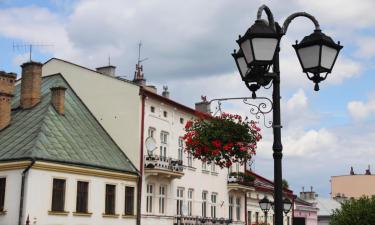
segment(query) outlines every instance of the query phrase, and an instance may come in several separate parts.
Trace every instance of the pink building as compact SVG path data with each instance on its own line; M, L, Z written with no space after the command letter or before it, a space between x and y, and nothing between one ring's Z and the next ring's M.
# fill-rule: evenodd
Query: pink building
M315 205L317 204L313 203L310 203L298 197L294 200L294 208L293 221L293 225L317 225L318 223L317 215L318 209Z

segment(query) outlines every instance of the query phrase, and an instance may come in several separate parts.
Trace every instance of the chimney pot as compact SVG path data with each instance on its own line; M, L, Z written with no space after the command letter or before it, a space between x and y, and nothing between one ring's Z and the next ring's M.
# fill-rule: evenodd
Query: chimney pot
M56 86L58 87L53 87L50 89L52 93L51 102L53 106L60 115L64 115L65 111L65 94L66 88L62 86Z
M28 62L21 65L22 69L21 92L21 108L26 109L32 108L33 107L40 102L41 82L42 68L42 64L37 62L31 62L33 61L29 62Z
M113 77L117 76L115 74L116 67L111 65L106 66L97 68L96 67L96 71L104 75L105 75Z
M162 96L166 98L169 98L170 94L170 92L168 90L168 86L163 86L163 89Z
M202 98L202 101L200 102L195 103L195 110L203 113L210 114L211 114L210 105L211 107L210 102L207 101L206 98Z
M10 123L11 119L11 98L13 97L13 93L15 88L15 84L16 74L14 73L7 73L3 71L0 71L0 130L2 130L7 127Z

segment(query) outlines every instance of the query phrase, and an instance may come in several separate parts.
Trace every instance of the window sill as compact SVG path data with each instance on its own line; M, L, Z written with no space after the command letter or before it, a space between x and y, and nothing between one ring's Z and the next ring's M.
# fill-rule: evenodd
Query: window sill
M209 174L211 172L207 170L202 170L202 173Z
M87 217L91 217L92 213L88 212L84 213L86 212L73 212L73 216L78 216Z
M187 169L192 171L196 171L196 168L191 166L187 166Z
M3 216L7 214L7 211L5 210L1 211L0 212L0 216Z
M217 172L211 172L211 175L218 176L219 173Z
M104 218L119 218L119 214L107 214L103 213L102 216Z
M135 219L136 217L136 215L124 215L123 213L122 218L127 219Z
M70 213L69 212L65 211L48 211L48 215L53 215L62 216L66 216Z

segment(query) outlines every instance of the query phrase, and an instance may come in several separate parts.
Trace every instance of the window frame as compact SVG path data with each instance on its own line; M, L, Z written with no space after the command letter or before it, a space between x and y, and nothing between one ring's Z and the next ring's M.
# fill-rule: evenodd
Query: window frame
M159 188L159 214L164 215L166 212L166 206L167 194L166 196L167 190L167 186L165 185L160 185ZM162 188L164 192L162 194Z
M184 204L185 188L183 187L177 187L177 191L176 196L177 196L176 201L176 215L181 215L182 217L183 213L183 209L182 209Z
M153 213L153 200L155 189L155 185L153 183L149 183L147 184L146 185L146 213L150 214ZM151 187L151 192L149 192L149 187Z
M208 192L209 191L204 191L206 190L202 191L202 207L201 205L202 213L202 217L207 217L207 206L208 198L207 200Z
M187 201L188 205L187 204L188 208L188 213L187 213L188 215L186 216L192 216L193 209L194 193L194 189L190 188L188 190L187 200L188 199Z
M124 215L127 216L134 216L135 214L135 200L136 190L135 186L127 185L125 185L124 190ZM127 210L128 202L129 199L127 199L127 188L132 188L132 193L131 198L132 196L131 203L131 210L130 214Z
M117 184L110 183L106 183L105 186L105 190L104 197L105 195L104 208L104 215L116 215L116 205L117 189ZM109 211L107 207L107 186L113 186L114 188L114 194L113 209L113 213L109 212Z
M6 176L2 176L1 178L0 176L0 180L4 180L4 186L2 190L0 185L0 212L5 212L5 203L6 191L7 187L6 182L7 184L7 178Z
M89 204L90 188L90 181L84 180L77 180L76 183L76 193L75 212L78 213L89 213ZM81 182L87 183L86 204L86 211L78 211L78 183Z
M52 180L51 196L51 212L67 212L65 211L66 203L66 194L67 178L61 177L53 177ZM62 204L62 210L56 209L54 207L54 181L56 180L62 180L64 181L64 185L63 190L64 190L62 200L64 202L60 203Z

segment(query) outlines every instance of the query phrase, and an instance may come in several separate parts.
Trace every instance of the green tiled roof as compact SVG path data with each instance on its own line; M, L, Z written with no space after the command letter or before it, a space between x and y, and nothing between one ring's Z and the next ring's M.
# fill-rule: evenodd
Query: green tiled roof
M28 158L32 158L39 160L89 167L113 170L133 173L137 173L137 170L127 157L106 132L60 74L45 77L42 79L41 98L41 102L31 109L23 109L19 108L20 90L21 85L17 85L14 97L12 101L12 118L10 126L0 132L0 161L20 160ZM65 96L65 115L60 115L51 104L51 93L50 88L61 84L67 88Z

